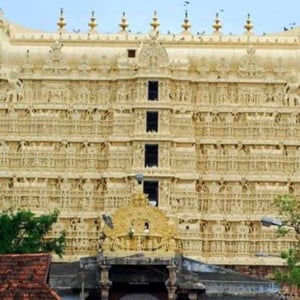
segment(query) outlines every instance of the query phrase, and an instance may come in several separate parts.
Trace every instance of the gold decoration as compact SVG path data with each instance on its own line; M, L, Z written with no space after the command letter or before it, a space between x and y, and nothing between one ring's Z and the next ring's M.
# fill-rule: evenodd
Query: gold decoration
M57 23L59 31L63 31L65 26L66 26L66 22L65 21L63 8L61 8L60 13L59 21Z
M250 33L252 31L253 27L254 27L250 18L250 14L248 14L247 17L246 24L244 26L245 30L246 28L246 33Z
M121 23L119 25L120 29L121 27L121 32L127 32L127 29L129 25L128 26L127 19L125 13L126 12L123 12L122 19L121 18Z
M161 25L160 24L158 20L157 13L158 12L154 11L154 15L151 23L150 24L152 27L154 32L155 30L156 32L157 28Z
M212 27L214 28L215 32L215 33L219 33L219 32L222 27L222 26L221 22L219 18L219 14L217 12L216 15L215 21Z
M184 29L184 33L188 32L188 31L191 27L191 25L188 18L188 13L186 9L185 14L184 23L180 26Z
M129 204L118 209L113 217L113 229L105 225L103 231L106 237L103 244L103 248L105 256L118 256L129 255L138 252L142 252L147 256L157 256L168 257L174 255L176 250L175 243L175 227L169 223L168 219L164 213L158 208L150 205L147 196L142 193L133 194L133 196Z
M97 24L96 19L94 15L94 11L92 11L92 16L91 14L90 23L89 21L88 25L90 28L90 32L96 31L95 30L97 26Z

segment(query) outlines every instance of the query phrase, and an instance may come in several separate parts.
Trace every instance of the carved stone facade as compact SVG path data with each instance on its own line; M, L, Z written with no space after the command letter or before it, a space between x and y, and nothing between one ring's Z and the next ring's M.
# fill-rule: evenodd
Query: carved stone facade
M300 197L300 100L299 34L288 36L283 33L277 36L227 36L161 35L155 31L149 35L56 33L27 32L1 19L0 36L1 67L0 74L0 208L27 208L39 213L60 209L60 221L53 229L52 235L61 230L67 231L67 254L64 259L72 259L97 253L99 249L99 237L103 227L102 212L113 215L116 209L128 204L136 187L135 174L144 173L144 183L153 182L157 183L158 207L174 222L184 254L218 264L256 264L262 261L254 255L262 252L276 255L296 239L292 233L283 238L276 238L274 231L262 228L259 221L263 215L277 215L271 203L276 195L287 193ZM145 164L148 145L157 146L156 163ZM149 111L157 116L154 128L150 126ZM265 264L280 263L266 258Z

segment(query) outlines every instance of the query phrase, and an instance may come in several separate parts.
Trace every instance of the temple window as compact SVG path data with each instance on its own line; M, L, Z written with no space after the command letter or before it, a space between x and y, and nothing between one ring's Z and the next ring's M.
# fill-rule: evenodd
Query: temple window
M144 193L148 195L148 197L150 204L154 206L158 206L158 181L151 181L145 180L144 183ZM148 226L149 228L149 223Z
M136 49L127 49L127 57L130 58L135 58L136 56Z
M148 100L153 101L157 101L158 99L158 81L148 81Z
M158 166L158 145L156 144L146 144L145 147L145 167L151 167Z
M158 130L158 112L147 112L146 129L147 132L157 132Z

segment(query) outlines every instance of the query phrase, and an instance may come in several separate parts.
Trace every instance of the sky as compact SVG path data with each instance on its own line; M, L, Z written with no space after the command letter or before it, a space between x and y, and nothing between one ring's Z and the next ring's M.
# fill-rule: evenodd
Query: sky
M300 0L188 0L189 4L184 5L184 0L89 0L0 0L0 7L4 14L5 19L24 26L49 32L55 32L57 28L56 23L58 19L60 8L64 9L65 19L67 23L66 30L70 32L75 31L85 32L89 29L87 25L93 10L98 24L97 31L105 33L117 33L119 29L118 25L124 11L129 24L129 30L134 33L140 32L144 33L149 32L154 10L156 11L161 25L159 29L163 33L171 32L173 34L180 33L186 9L192 26L191 30L193 34L200 33L209 34L213 32L212 25L218 12L223 26L222 31L226 34L241 34L245 31L243 27L249 13L254 26L254 34L274 33L283 31L284 27L300 26Z

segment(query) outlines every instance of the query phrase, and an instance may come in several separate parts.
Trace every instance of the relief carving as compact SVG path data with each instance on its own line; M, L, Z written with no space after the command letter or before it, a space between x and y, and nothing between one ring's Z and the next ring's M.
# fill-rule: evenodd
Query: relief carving
M30 55L30 51L29 48L26 52L26 53L23 65L21 67L21 72L26 73L24 74L32 73L34 69L34 65L32 61L32 59Z
M91 67L87 56L86 55L82 55L79 62L78 67L79 72L83 74L87 74L91 71Z
M61 42L57 41L56 40L54 44L52 44L52 45L45 63L43 68L45 69L43 70L50 72L54 74L58 74L62 72L65 72L70 69L66 61L62 52L62 50L63 46Z
M127 253L134 253L142 251L149 256L164 255L167 257L174 255L174 251L176 250L175 235L175 229L164 214L160 209L149 204L149 201L145 194L138 193L133 195L131 200L128 205L120 207L115 213L112 218L113 226L112 228L107 225L105 225L103 230L106 237L103 244L103 251L106 256L114 256L123 255Z
M243 57L239 66L239 68L238 73L239 73L241 77L248 78L258 78L262 77L264 73L264 69L260 59L256 54L256 50L252 45L247 48L247 55Z
M296 74L292 74L289 78L289 81L285 84L284 89L284 105L287 106L297 106L299 105L300 95L300 82L297 75Z
M221 57L219 61L216 66L217 76L219 78L227 78L229 73L230 69L229 63L227 61L225 57Z
M165 68L169 66L169 61L168 54L164 46L158 41L158 37L156 33L150 35L150 39L149 43L148 41L142 44L139 52L138 59L138 63L139 67L146 68L150 68L150 70L159 69Z

